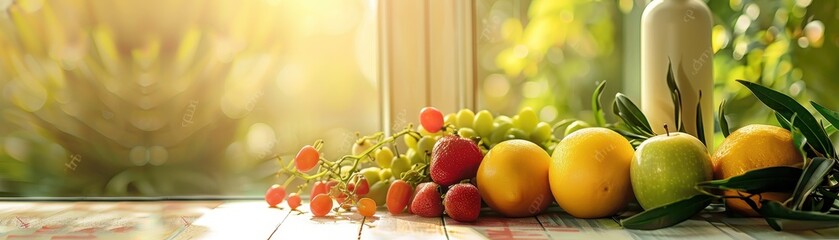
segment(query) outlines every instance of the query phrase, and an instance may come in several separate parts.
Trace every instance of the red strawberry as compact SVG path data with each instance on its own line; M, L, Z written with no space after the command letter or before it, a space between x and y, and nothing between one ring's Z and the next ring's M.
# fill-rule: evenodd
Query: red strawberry
M483 158L483 155L478 147L472 140L456 136L447 136L440 139L433 148L431 157L430 172L431 179L435 182L443 186L448 186L459 182L464 179L469 179L475 177L479 166Z
M437 190L439 186L438 184L431 182L423 185L421 189L417 191L417 193L412 202L410 207L413 213L419 216L426 217L437 217L441 216L443 212L443 208L441 195Z
M430 182L422 182L417 185L409 201L409 203L407 207L407 212L411 214L415 214L414 213L411 206L417 194L423 187L429 183Z
M450 187L446 195L443 203L445 208L446 214L453 219L462 222L473 222L477 220L480 212L481 204L481 196L476 186L466 183L460 183Z

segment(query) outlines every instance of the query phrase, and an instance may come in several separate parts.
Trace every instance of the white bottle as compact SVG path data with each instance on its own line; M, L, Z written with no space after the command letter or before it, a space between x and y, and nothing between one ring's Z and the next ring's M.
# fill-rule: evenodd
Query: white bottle
M675 77L682 96L681 116L686 132L694 136L698 136L696 129L696 108L700 90L702 94L701 101L702 120L706 144L710 152L713 147L713 109L713 51L711 43L712 17L706 4L700 0L654 0L644 10L641 22L641 96L641 107L656 134L664 134L664 123L672 131L677 128L674 115L674 106L666 80L668 63L672 62Z

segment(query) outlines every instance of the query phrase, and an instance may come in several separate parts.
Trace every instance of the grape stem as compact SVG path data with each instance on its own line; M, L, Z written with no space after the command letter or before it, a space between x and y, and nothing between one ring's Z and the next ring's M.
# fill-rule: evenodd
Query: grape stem
M349 191L346 186L352 179L356 179L355 183L357 186L359 164L365 159L369 159L374 152L386 144L393 146L393 142L400 137L412 137L418 139L422 137L419 132L412 130L413 126L410 123L405 129L388 137L384 137L384 133L380 132L367 136L361 136L357 133L358 138L357 142L368 140L373 140L377 142L374 145L357 155L345 155L334 162L320 156L318 163L318 171L314 174L309 174L297 171L293 160L289 161L288 164L283 164L283 160L279 155L275 155L271 158L277 159L282 167L278 172L278 174L286 173L290 175L283 185L288 186L294 179L298 178L302 179L306 182L299 186L298 193L307 186L310 181L322 179L334 179L338 180L338 185L335 190L334 194L345 194L347 197L339 206L357 201L354 193ZM415 177L419 181L426 175L427 162L420 166L420 175ZM325 142L322 140L316 140L312 146L319 152L322 148ZM352 166L348 171L342 174L340 167L345 166ZM347 161L352 161L351 165L343 164Z

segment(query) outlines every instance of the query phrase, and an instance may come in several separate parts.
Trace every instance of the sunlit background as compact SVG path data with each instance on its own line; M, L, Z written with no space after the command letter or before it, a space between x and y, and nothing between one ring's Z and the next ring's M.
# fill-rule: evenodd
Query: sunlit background
M326 0L168 1L0 0L0 196L160 196L183 195L260 195L275 179L276 162L268 158L274 155L293 155L299 147L324 138L326 158L348 154L355 132L368 133L382 130L382 106L379 52L381 2L373 0ZM606 97L620 91L640 101L639 18L647 0L471 0L474 47L477 107L498 114L513 114L524 106L534 107L544 121L555 122L567 118L590 120L590 95L597 81L609 80ZM836 109L839 101L831 92L839 88L839 33L839 7L834 0L717 0L707 2L714 16L713 40L716 104L727 98L732 126L774 121L769 113L732 80L747 79L786 92L803 102L813 100ZM410 122L415 114L412 109L406 116ZM399 78L389 84L405 84Z
M18 196L127 196L244 194L266 188L260 181L272 180L276 162L266 160L276 153L289 152L322 137L347 138L357 131L371 132L377 129L379 112L375 72L375 4L367 1L99 1L0 1L3 12L0 18L0 77L2 116L0 123L0 194Z

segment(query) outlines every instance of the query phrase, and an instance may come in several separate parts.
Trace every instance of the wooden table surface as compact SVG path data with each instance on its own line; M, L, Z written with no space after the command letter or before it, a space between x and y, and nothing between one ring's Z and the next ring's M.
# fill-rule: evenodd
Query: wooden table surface
M332 214L326 217L312 217L304 203L299 212L284 208L270 208L262 201L163 201L159 202L0 202L0 238L11 239L264 239L473 239L779 239L839 239L839 228L814 231L786 232L777 232L768 227L761 218L726 218L720 213L703 213L693 219L670 228L653 231L624 230L612 219L576 219L555 208L537 217L525 218L503 218L485 210L478 222L469 224L461 223L446 217L436 218L425 218L407 214L394 216L381 209L374 217L366 218L354 213Z

